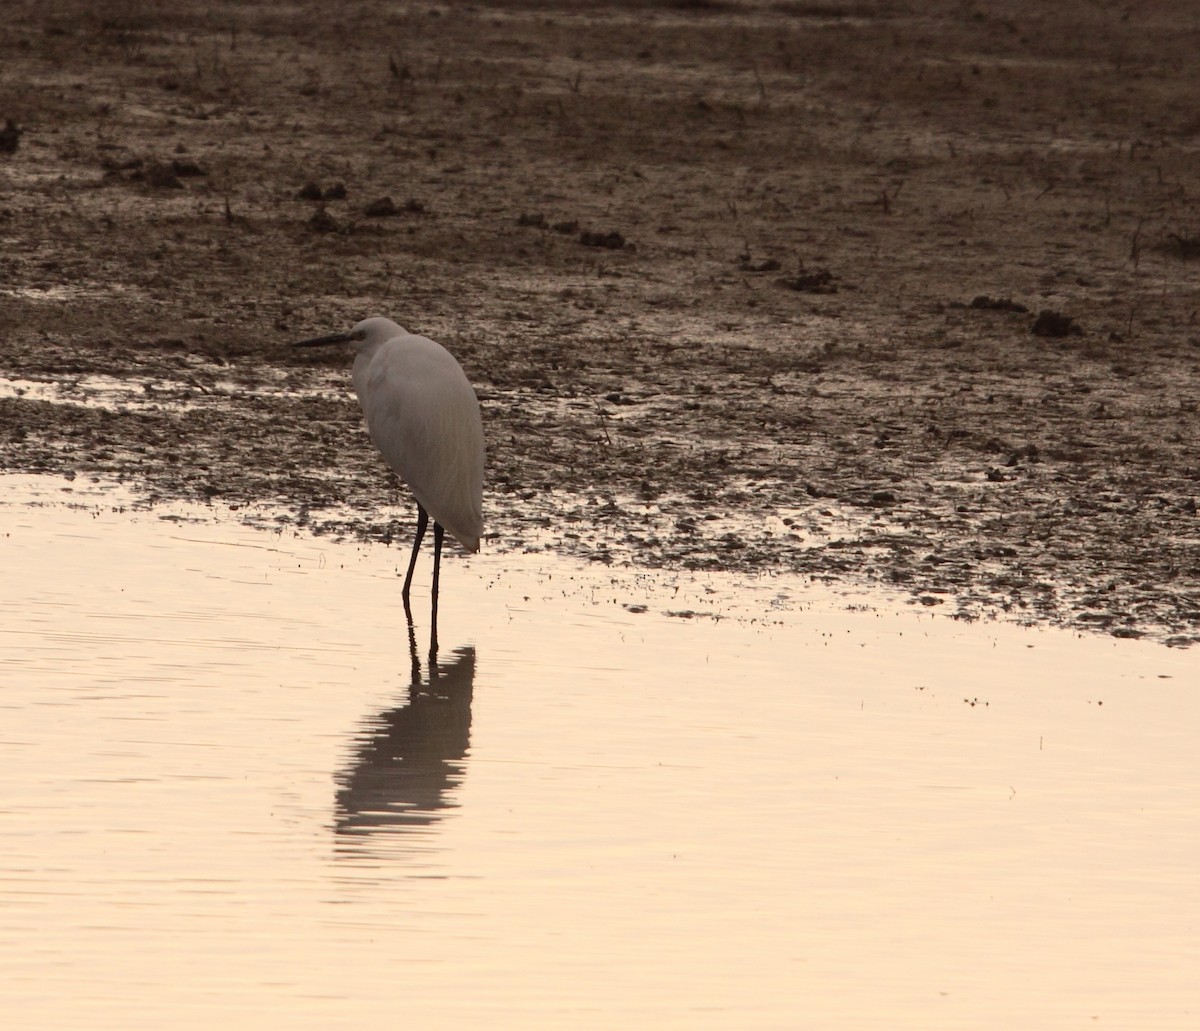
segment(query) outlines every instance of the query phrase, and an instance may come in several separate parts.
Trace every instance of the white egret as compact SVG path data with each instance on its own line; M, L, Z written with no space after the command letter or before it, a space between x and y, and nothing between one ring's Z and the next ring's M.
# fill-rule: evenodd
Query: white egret
M402 593L406 613L411 621L409 597L418 552L431 517L434 523L434 561L432 585L432 635L436 642L439 570L444 531L448 531L468 552L477 552L483 531L482 488L484 469L484 440L478 399L459 363L443 346L426 337L411 334L387 318L372 317L343 332L297 342L295 348L350 343L356 348L352 377L371 438L393 471L405 482L418 504L416 533Z

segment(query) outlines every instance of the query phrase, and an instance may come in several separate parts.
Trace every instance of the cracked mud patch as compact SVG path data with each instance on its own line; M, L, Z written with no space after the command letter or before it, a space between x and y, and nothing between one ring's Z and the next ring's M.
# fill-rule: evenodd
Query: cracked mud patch
M1010 5L1003 19L955 5L856 5L850 18L831 5L629 3L481 3L469 9L359 4L351 17L321 5L212 5L180 17L133 8L101 18L86 5L26 6L3 25L0 113L21 131L0 164L0 469L115 478L151 497L265 504L315 532L379 538L408 533L410 510L363 434L344 357L293 354L287 342L379 312L448 344L480 391L489 443L488 548L557 550L607 563L793 573L851 584L882 584L968 619L993 615L1187 644L1200 636L1200 323L1194 240L1200 229L1200 147L1191 101L1200 85L1184 25L1200 26L1186 3L1140 12L1049 12L1036 3ZM1034 332L1041 312L1054 312L1062 335ZM364 213L387 196L388 218Z

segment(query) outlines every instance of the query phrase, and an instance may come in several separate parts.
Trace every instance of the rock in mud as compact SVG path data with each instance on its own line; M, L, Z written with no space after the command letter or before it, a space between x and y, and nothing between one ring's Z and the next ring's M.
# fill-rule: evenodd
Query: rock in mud
M975 309L990 310L1021 313L1028 313L1028 306L1013 301L1009 298L995 298L985 295L979 295L972 300L969 307Z
M1045 309L1039 313L1032 327L1032 333L1037 336L1061 338L1070 335L1082 335L1083 330L1072 317L1053 310Z
M622 234L612 231L605 233L593 231L582 231L579 238L581 244L587 246L612 249L622 249L626 242Z
M14 154L18 147L20 138L23 132L10 117L5 122L5 126L0 132L0 153Z
M806 273L802 273L794 277L783 277L777 280L778 285L797 292L819 294L833 294L838 292L838 288L834 280L834 275L826 269L821 269Z

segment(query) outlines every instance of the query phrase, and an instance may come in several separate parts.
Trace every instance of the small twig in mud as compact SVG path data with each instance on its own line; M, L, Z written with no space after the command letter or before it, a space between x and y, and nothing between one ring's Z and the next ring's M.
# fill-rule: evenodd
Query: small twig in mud
M232 211L230 200L227 194L224 200L224 218L227 225L239 225L243 227L249 228L251 224L248 218L242 215L236 214Z
M1134 302L1130 307L1125 336L1125 340L1131 340L1133 336L1132 329L1137 310L1137 306Z
M577 94L580 92L582 77L582 71L578 70L572 79L566 81L571 92Z
M1140 239L1141 231L1147 219L1143 218L1139 221L1132 235L1131 240L1129 259L1133 264L1135 269L1138 267L1140 258Z
M894 189L889 196L887 189L881 189L880 193L879 204L883 213L886 215L891 214L892 207L892 203L897 200L906 182L902 180Z
M601 430L604 436L604 441L607 446L612 446L612 442L607 429L607 417L602 407L598 406L598 412Z
M767 99L767 91L758 69L756 62L752 64L752 69L757 86L761 101L765 103Z
M389 55L388 60L389 70L392 77L399 82L412 81L413 77L411 72L407 65L398 63L393 55Z

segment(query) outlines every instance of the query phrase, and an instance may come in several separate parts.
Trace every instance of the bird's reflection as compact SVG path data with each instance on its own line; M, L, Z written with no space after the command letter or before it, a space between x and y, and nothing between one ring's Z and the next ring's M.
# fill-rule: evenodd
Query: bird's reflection
M472 695L476 660L474 647L457 648L446 662L440 664L431 652L427 675L423 677L410 625L411 681L407 703L366 720L352 766L338 778L335 827L340 854L357 854L373 851L368 839L375 835L415 830L439 822L447 809L456 807L455 791L464 777L469 743Z

